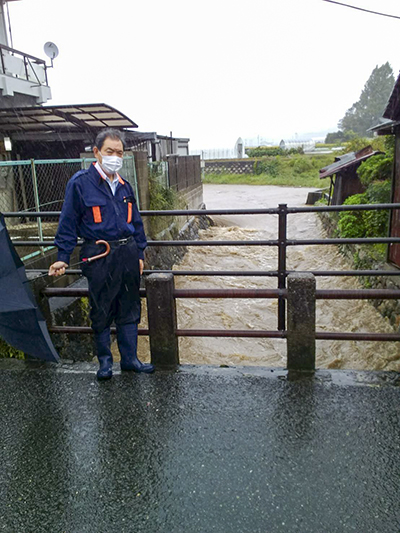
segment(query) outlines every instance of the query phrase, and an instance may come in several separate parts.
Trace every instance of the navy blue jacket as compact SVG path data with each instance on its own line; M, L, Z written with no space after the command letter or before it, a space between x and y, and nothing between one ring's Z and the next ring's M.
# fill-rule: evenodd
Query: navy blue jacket
M120 179L114 197L106 180L99 173L93 164L89 169L77 172L69 181L66 188L65 198L54 243L58 248L58 260L69 264L70 256L76 245L78 237L92 241L102 239L108 241L113 241L128 237L133 236L137 244L140 259L144 259L144 250L147 244L142 221L137 206L132 187L127 181Z

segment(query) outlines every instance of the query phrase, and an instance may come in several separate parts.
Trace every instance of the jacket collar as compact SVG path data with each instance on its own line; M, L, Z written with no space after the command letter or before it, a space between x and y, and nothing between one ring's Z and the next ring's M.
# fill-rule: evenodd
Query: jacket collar
M101 167L99 163L98 162L96 163L92 163L99 174L103 179L107 180L108 177L104 171ZM124 185L125 183L124 181L118 173L116 173L116 176L120 184Z
M108 196L112 195L111 191L103 176L99 173L95 166L94 162L88 169L89 176L92 183L96 188L98 190L104 194ZM125 185L125 181L117 174L119 182L116 191L118 190L120 186Z

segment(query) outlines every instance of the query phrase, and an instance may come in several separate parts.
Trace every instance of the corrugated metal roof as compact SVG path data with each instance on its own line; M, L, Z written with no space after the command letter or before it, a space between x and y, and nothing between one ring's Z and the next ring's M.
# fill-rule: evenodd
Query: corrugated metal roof
M351 152L342 156L337 157L335 162L329 166L325 167L319 171L320 175L320 179L326 178L331 176L341 171L354 165L359 164L363 161L374 155L381 154L382 152L373 150L372 146L368 146L356 152Z
M137 124L119 111L106 104L85 104L81 105L42 106L32 107L24 107L5 109L0 109L0 131L4 134L11 134L14 132L40 132L89 131L108 127L123 128L138 128Z
M387 119L381 118L379 123L376 125L368 129L367 131L375 132L382 135L391 134L393 133L393 128L399 125L400 123L399 121L394 121L390 119Z

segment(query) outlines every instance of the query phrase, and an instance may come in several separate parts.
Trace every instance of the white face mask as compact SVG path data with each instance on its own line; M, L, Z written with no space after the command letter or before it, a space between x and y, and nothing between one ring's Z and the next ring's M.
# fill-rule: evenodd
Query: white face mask
M108 156L100 154L102 155L102 161L101 165L103 169L106 173L113 174L119 171L121 168L123 164L123 159L117 156Z

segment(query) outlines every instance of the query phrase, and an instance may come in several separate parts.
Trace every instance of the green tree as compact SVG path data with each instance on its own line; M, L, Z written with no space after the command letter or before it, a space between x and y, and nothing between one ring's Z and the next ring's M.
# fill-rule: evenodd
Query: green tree
M344 139L344 135L343 131L340 130L336 132L331 132L326 135L325 142L327 144L333 144L337 142L341 143Z
M346 112L345 116L340 120L338 126L344 133L351 131L361 136L372 136L373 133L366 131L371 127L377 124L382 115L394 85L394 81L393 71L389 63L387 62L380 67L376 66L366 83L358 101L351 106Z

